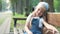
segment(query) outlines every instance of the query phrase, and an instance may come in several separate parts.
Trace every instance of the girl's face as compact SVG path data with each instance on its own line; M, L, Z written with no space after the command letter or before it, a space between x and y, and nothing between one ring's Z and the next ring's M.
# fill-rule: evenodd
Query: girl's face
M41 16L42 16L45 11L45 8L41 7L43 8L38 8L36 15Z

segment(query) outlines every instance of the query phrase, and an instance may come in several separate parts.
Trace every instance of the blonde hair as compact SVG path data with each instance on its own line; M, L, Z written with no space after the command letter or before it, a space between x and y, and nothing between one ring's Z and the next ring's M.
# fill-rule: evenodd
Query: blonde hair
M49 7L48 3L44 2L39 2L37 6L34 8L37 9L41 7L45 8L47 11L49 8Z
M49 9L49 7L48 3L44 2L39 2L37 6L36 5L35 9L32 14L36 14L38 9L41 8L43 8L47 10Z

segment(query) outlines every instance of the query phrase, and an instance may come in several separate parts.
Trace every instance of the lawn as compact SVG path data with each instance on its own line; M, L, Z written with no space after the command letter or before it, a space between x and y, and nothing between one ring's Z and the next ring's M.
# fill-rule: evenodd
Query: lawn
M13 27L14 29L14 24L13 19L12 19L10 27L10 32L13 32L14 31Z
M58 30L60 33L60 27L56 27Z
M15 16L12 17L17 18L22 18L26 17L24 12L24 14L21 14L15 13Z
M26 14L20 15L22 14L15 13L15 16L12 17L11 27L10 28L10 32L13 32L14 24L13 18L23 18L27 16L23 16ZM23 24L25 24L25 20L18 20L17 23L17 25L18 23L17 28L19 28L18 25ZM20 28L21 28L21 27L20 26Z

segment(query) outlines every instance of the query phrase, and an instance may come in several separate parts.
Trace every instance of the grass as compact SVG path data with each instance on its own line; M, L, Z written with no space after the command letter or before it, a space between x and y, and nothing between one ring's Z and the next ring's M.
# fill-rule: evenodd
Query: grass
M56 27L58 30L60 33L60 27Z
M18 19L16 28L19 29L24 29L25 24L25 20L19 20Z
M25 20L18 20L17 23L17 28L21 28L25 26L22 26L25 24ZM15 18L22 18L26 17L25 14L25 13L21 15L22 14L15 13L14 19Z
M27 17L26 16L25 17L23 13L23 15L16 13L14 14L16 15L11 18L21 18ZM10 30L10 32L13 32L14 27L14 23L13 19L12 20ZM25 20L19 20L18 19L17 24L25 24Z
M20 24L25 24L25 20L18 20L17 23Z
M12 19L10 27L10 32L13 32L14 31L13 27L14 29L14 24L13 19Z
M24 14L21 14L15 13L15 16L12 17L17 18L22 18L26 17L24 12Z

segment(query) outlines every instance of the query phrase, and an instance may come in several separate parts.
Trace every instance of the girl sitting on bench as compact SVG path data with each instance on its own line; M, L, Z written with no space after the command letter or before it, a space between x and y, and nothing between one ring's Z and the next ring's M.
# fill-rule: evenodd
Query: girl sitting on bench
M24 34L43 34L42 32L43 32L43 28L45 26L47 29L50 29L52 32L54 34L54 32L58 32L58 30L55 27L47 23L43 18L44 13L49 9L49 6L48 3L45 2L39 2L38 5L35 7L34 11L27 17L26 24L25 24L25 30L26 32L24 32ZM43 26L43 25L45 25Z

